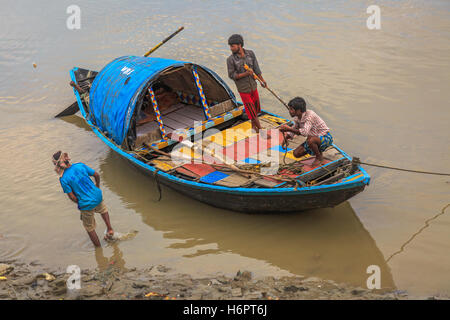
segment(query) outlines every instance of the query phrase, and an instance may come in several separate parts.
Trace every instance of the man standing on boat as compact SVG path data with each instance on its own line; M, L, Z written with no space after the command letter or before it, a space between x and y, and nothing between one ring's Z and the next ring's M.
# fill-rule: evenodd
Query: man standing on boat
M279 129L281 133L286 133L285 138L283 142L283 146L287 143L286 139L292 139L296 135L306 136L307 140L293 151L293 155L297 158L301 157L307 154L315 155L315 159L312 165L313 167L321 164L323 160L322 152L327 148L332 145L333 139L325 122L312 110L306 110L306 103L304 99L300 97L294 97L288 104L290 114L293 119L294 126L282 125Z
M266 87L266 82L262 76L257 59L253 51L244 48L244 44L243 37L238 34L234 34L229 37L228 42L232 54L227 59L227 63L228 75L230 79L234 80L238 91L245 106L245 110L252 124L252 128L258 133L262 129L258 117L261 110L259 96L257 88L257 84L253 76L254 72L263 82L263 87ZM245 64L251 69L245 70L244 66Z
M95 230L96 224L94 216L95 212L100 213L107 227L107 233L104 240L113 238L114 232L111 226L108 211L103 201L102 191L100 189L100 175L88 166L82 163L71 164L67 153L63 153L59 151L53 155L52 160L55 166L55 170L59 178L64 193L68 194L69 199L78 204L78 208L81 214L80 218L91 240L96 247L101 247L99 239ZM91 178L92 175L95 179L95 186Z

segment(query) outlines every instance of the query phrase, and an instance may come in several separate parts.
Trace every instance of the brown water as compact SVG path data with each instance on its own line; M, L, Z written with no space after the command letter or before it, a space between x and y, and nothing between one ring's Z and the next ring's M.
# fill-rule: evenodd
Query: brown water
M144 177L114 154L75 116L63 120L51 118L74 101L67 71L75 66L98 70L115 57L127 54L141 55L182 24L187 29L156 52L155 56L191 61L211 67L234 88L226 76L227 36L236 32L244 34L246 47L253 49L258 56L263 73L270 86L286 99L299 95L304 96L332 130L335 142L351 155L359 156L362 160L409 168L450 172L449 124L450 78L450 3L446 1L375 1L381 8L381 30L368 30L366 9L372 1L304 1L300 2L182 1L114 1L76 1L81 8L81 30L71 31L66 28L66 9L73 1L13 1L5 0L0 15L0 259L37 260L45 265L93 267L113 261L128 268L162 264L172 267L174 271L197 275L232 274L239 269L251 269L256 276L302 274L365 286L367 266L380 265L383 286L407 290L413 295L450 294L450 211L436 218L398 254L385 261L450 201L450 177L411 174L374 168L367 169L372 178L371 185L361 194L336 208L285 215L247 215L213 208L164 188L162 201L158 203L154 181ZM113 226L118 231L139 230L136 238L105 249L96 254L80 222L76 208L61 191L49 157L59 148L69 152L74 162L84 162L100 172L105 201L110 209ZM260 93L264 109L287 116L286 110L262 88ZM105 229L101 220L97 218L99 234Z

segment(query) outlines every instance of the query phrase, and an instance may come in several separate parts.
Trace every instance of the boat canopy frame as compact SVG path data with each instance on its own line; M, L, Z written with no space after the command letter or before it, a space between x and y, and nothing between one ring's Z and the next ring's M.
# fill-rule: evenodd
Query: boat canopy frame
M90 91L89 120L104 134L118 145L130 144L127 139L130 128L135 127L135 112L151 84L167 72L181 68L187 67L193 70L192 79L196 86L207 120L209 111L206 102L205 92L211 91L211 86L218 86L234 104L238 105L235 95L226 83L213 71L206 67L193 63L182 61L150 57L124 56L112 61L101 70L95 78ZM200 77L202 81L199 87Z

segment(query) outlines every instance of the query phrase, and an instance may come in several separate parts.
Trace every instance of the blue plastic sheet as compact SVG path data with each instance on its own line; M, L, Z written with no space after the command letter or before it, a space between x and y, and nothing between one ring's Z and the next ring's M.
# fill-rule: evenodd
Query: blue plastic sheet
M169 67L183 66L186 62L159 58L151 58L131 56L125 56L116 59L104 67L96 77L92 85L90 92L90 106L91 118L101 131L105 133L118 144L121 145L126 136L139 94L150 80L161 72Z
M129 128L131 120L139 95L150 80L157 77L159 73L170 67L178 67L190 63L176 60L150 57L124 56L114 60L104 67L95 78L90 91L90 118L98 128L116 143L120 145L123 143ZM203 66L196 65L211 74L216 81L227 91L231 99L236 102L236 99L233 93L226 83L213 71Z

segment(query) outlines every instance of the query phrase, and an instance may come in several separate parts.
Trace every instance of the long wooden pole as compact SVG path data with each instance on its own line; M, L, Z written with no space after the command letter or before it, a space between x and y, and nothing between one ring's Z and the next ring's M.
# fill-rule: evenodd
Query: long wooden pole
M261 85L274 95L289 111L289 108L287 104L272 90L266 85L264 85L263 81L256 75L250 67L246 64L244 64L244 66L245 70L253 72L253 77L261 83Z
M74 102L74 103L64 110L55 116L55 118L72 115L76 113L79 109L77 101ZM158 49L160 47L166 42L168 41L184 29L184 27L180 27L180 28L162 41L146 53L145 52L144 56L147 57L152 53ZM83 80L86 80L91 78L95 78L95 77L92 77L88 78Z
M168 41L184 29L184 27L183 26L169 36L163 40L158 44L146 53L145 52L144 57L147 57L161 46L166 42Z

